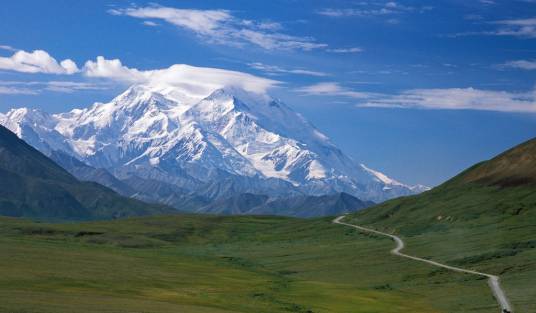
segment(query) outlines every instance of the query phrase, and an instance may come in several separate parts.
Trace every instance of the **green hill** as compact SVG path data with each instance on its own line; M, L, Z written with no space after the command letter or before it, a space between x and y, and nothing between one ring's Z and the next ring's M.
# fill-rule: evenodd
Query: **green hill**
M476 165L449 183L476 183L484 185L508 187L528 185L536 185L536 139L532 139L501 154L491 160Z
M536 249L536 140L533 139L511 149L488 161L477 164L452 179L428 192L415 196L395 199L351 215L346 221L402 235L407 243L407 251L412 254L446 262L446 263L496 274L501 276L506 291L519 312L536 312Z
M84 219L111 218L162 213L170 213L174 210L159 206L146 204L142 202L120 196L111 190L95 183L80 182L62 168L35 149L24 142L4 127L0 126L0 215L58 220L63 219L79 220Z

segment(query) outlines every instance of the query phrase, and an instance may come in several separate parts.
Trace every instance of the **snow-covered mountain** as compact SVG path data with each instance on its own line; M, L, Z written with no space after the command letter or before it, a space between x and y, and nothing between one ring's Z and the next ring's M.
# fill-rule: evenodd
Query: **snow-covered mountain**
M198 96L178 87L142 85L135 85L108 103L97 103L86 109L76 109L66 113L50 115L39 110L22 108L12 110L4 115L0 114L0 123L45 154L50 155L55 151L61 151L93 167L105 169L123 181L133 177L174 185L190 192L212 199L246 192L271 196L298 194L318 195L345 192L364 200L381 201L398 196L417 193L427 189L422 186L407 186L348 157L323 134L301 116L282 102L265 94L257 94L234 88L217 89L208 95Z

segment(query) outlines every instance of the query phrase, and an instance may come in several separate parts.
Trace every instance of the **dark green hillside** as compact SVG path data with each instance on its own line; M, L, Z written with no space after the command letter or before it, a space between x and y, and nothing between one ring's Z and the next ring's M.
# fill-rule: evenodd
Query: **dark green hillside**
M145 204L145 203L120 196L111 190L95 183L80 182L55 163L20 139L4 127L0 127L0 215L49 219L83 219L106 218L174 212L172 210L159 206Z
M536 140L532 139L488 161L477 164L444 184L428 192L417 196L395 199L352 215L346 220L359 224L399 234L406 240L408 253L444 261L450 264L479 270L501 276L507 292L519 312L536 312L536 221L536 152Z

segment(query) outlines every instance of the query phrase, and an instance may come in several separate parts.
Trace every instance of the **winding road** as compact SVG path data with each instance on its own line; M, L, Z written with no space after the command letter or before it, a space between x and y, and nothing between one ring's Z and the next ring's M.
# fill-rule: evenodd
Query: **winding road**
M500 281L499 277L494 275L461 268L451 266L425 259L405 254L400 252L405 246L404 242L400 237L368 228L343 222L342 219L346 216L342 215L334 219L333 222L334 223L351 227L367 232L389 237L396 242L396 247L390 251L391 253L398 256L433 265L439 267L445 268L453 271L482 276L488 278L488 284L492 291L494 296L498 303L501 309L501 312L514 312L503 290L500 285Z

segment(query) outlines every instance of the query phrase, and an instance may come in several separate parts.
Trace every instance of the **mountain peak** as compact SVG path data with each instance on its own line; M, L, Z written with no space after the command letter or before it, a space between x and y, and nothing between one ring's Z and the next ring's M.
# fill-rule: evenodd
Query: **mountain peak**
M23 112L4 118L2 124L28 128L17 134L42 151L60 150L94 167L101 167L119 176L134 173L141 178L158 180L197 193L210 193L211 197L222 195L228 196L229 188L238 193L266 194L270 196L292 193L318 195L346 192L365 200L381 201L391 197L415 193L414 189L356 162L341 151L323 134L304 118L282 102L265 94L251 92L237 87L214 88L209 92L204 84L202 92L195 92L195 83L190 83L187 88L163 85L134 85L108 103L97 103L88 108L54 115L41 125L32 124Z
M50 115L38 109L32 109L22 107L24 108L20 108L12 109L7 112L5 116L10 119L16 121L21 121L30 119L36 122L46 122L50 117Z
M223 97L233 97L232 94L223 88L219 88L219 89L214 90L210 95L205 98L207 100L211 100Z
M149 104L157 105L162 104L165 106L169 105L171 101L162 95L162 94L146 85L134 85L129 88L124 92L112 100L112 102L119 106L128 107L133 107L141 105L151 105Z

